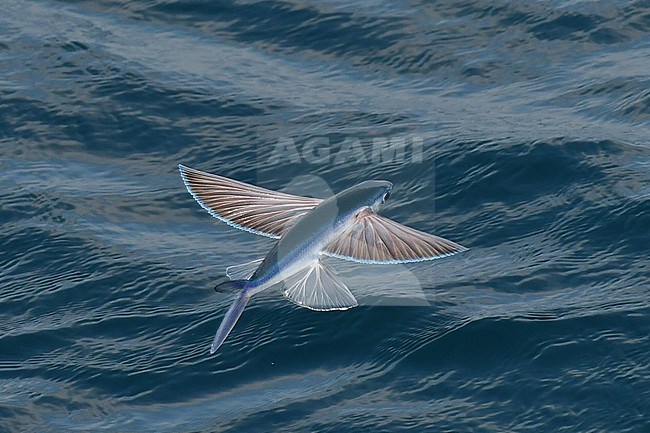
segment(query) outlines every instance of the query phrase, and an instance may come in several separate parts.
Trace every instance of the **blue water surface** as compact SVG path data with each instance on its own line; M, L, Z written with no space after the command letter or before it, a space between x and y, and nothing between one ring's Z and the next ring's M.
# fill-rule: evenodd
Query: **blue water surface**
M0 432L260 432L264 431L321 432L646 432L650 431L650 4L646 1L444 1L440 2L245 0L60 1L2 0L0 24ZM230 228L202 211L185 189L176 169L179 163L276 190L325 197L367 179L388 179L396 186L382 214L413 227L454 240L471 249L461 255L421 264L371 267L331 260L361 305L349 311L322 313L296 307L274 289L255 296L221 350L209 356L210 341L233 296L211 290L229 266L262 257L274 241Z

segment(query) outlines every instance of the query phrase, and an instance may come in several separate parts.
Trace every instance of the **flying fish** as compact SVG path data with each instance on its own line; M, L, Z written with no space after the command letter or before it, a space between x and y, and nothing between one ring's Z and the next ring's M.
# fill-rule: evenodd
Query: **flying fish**
M275 285L281 285L284 296L299 306L319 311L346 310L358 305L357 300L331 266L322 259L327 256L367 264L391 264L417 262L442 258L467 250L455 242L411 228L377 214L378 209L390 196L393 186L391 182L379 180L364 181L343 191L328 199L304 197L278 192L224 177L179 165L180 174L188 190L199 204L214 217L234 227L275 240L275 244L263 259L226 268L226 276L231 279L214 288L219 291L238 291L217 331L209 352L214 353L223 343L235 325L252 296Z

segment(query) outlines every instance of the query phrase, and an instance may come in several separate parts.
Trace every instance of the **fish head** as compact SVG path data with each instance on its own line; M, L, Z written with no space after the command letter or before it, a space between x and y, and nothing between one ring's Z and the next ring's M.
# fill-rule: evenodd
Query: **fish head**
M375 211L388 200L392 191L393 185L391 182L382 180L372 180L368 181L365 181L353 187L356 196L360 205L371 208Z

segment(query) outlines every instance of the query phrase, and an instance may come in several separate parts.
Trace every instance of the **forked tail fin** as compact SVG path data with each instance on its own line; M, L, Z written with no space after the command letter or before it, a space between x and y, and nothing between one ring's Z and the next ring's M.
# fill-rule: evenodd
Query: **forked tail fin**
M249 292L243 288L248 280L236 280L222 283L222 285L227 285L231 287L237 286L241 289L237 296L229 308L218 329L210 349L210 353L213 354L220 347L234 327L237 321L241 315L250 298Z

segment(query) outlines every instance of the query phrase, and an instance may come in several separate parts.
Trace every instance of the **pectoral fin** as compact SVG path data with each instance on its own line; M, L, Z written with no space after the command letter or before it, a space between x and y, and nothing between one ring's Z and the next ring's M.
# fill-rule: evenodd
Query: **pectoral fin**
M303 215L323 201L321 199L297 196L275 191L183 166L179 165L180 174L188 190L199 204L214 217L219 219L234 227L256 234L276 239L280 238Z
M306 267L283 282L283 293L286 298L300 306L319 311L344 310L357 306L358 302L332 268L328 265L320 260L315 260L312 265Z
M326 255L357 262L372 264L383 264L416 262L446 257L467 250L467 248L449 240L417 230L376 214L369 209L360 213L353 224L330 243L323 252Z

